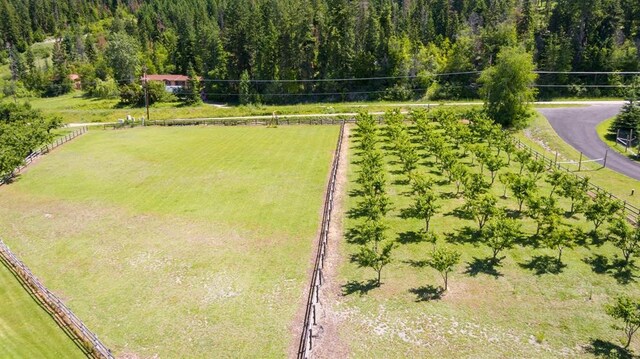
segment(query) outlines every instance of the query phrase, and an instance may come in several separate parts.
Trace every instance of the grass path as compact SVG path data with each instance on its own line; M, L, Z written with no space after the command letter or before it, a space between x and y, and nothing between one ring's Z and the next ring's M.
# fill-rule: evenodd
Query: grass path
M4 264L0 262L0 358L81 358L85 357L81 351L56 323L52 317L30 296L13 274Z

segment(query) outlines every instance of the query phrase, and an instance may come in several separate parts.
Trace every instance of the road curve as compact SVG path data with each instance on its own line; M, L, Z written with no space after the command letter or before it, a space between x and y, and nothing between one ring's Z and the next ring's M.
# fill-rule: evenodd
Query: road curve
M586 107L556 108L546 108L537 110L548 119L551 125L560 137L576 149L591 159L595 159L602 158L607 150L609 150L607 162L607 167L618 172L640 181L640 163L631 160L613 150L609 149L608 145L601 141L595 129L601 122L614 116L620 111L621 104L599 104Z

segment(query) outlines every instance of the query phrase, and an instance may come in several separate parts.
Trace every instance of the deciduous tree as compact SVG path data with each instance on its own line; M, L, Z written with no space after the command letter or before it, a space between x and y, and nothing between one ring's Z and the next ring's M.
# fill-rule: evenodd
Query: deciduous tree
M428 263L434 269L439 272L443 279L444 283L444 291L448 290L448 283L449 273L453 271L455 267L459 262L460 258L460 253L454 250L450 250L445 248L439 248L434 250Z
M622 203L619 200L610 198L606 193L599 192L596 196L587 206L585 213L586 218L594 223L594 231L597 231L604 222L612 219L623 207Z
M485 102L485 108L489 116L497 122L506 127L514 127L519 128L525 126L532 115L530 103L534 100L535 92L532 86L537 77L533 72L535 68L533 63L532 56L519 47L505 47L498 53L496 65L486 68L479 79L482 84L481 94Z
M609 229L609 241L622 251L625 264L628 265L632 256L640 252L640 225L631 226L623 215L614 218Z
M425 221L425 232L429 232L429 225L432 218L442 206L438 202L438 196L432 191L427 191L416 195L414 200L414 204L409 209L409 213L413 218L417 218L421 219Z
M614 328L623 330L626 337L626 341L624 348L628 348L634 335L640 328L640 300L633 299L625 295L615 297L612 303L605 306L606 313L615 319L623 321L623 326L614 326Z
M497 201L495 197L491 194L484 194L477 197L468 199L464 207L469 216L473 217L476 221L478 223L479 229L482 229L487 222L497 211L496 207Z
M501 251L512 248L513 246L521 236L521 223L514 219L506 217L503 210L498 212L499 214L490 219L484 229L482 234L484 243L491 249L493 254L492 259L495 263L497 256Z

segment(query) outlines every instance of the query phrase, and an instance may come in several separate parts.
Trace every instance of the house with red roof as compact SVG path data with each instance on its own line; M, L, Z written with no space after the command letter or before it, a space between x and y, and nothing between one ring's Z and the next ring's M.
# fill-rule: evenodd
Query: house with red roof
M187 87L188 83L189 77L184 75L164 74L149 74L142 78L143 81L157 81L165 83L165 88L167 92L177 92ZM198 76L198 80L202 81L202 78Z

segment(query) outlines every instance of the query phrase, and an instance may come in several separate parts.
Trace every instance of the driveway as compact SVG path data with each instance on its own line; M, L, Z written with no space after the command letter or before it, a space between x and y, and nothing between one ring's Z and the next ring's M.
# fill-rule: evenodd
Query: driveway
M538 111L546 117L554 129L563 140L591 159L596 159L604 157L605 152L609 150L607 162L607 167L618 172L640 181L640 163L633 161L611 149L605 143L601 141L595 129L599 123L614 116L620 111L621 104L597 104L586 107L556 108L537 109Z

